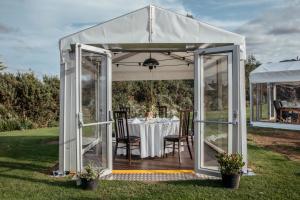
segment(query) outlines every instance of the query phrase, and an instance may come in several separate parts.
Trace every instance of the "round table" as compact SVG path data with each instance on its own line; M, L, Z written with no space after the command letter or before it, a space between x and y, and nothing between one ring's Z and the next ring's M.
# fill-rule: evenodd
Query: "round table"
M141 139L141 155L138 149L131 150L133 155L139 155L143 158L150 157L161 157L163 154L163 138L168 135L173 135L178 134L179 130L179 120L174 120L163 118L155 118L150 120L146 120L142 118L138 119L128 119L128 126L129 132L131 136L139 136ZM117 154L121 154L126 155L126 150L118 148ZM173 150L166 148L166 154Z

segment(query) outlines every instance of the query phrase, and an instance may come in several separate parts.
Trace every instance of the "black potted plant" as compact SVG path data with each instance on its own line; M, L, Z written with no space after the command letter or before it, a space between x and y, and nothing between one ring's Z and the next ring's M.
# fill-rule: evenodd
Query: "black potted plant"
M224 186L225 187L229 188L236 189L239 187L240 178L242 174L242 168L245 164L242 159L242 156L239 154L234 154L220 153L216 156L219 164L220 170L222 177L222 182Z
M94 190L98 187L99 179L100 175L103 173L103 169L99 168L95 169L97 168L93 167L92 162L85 167L84 172L80 173L79 174L80 184L83 189L90 190Z

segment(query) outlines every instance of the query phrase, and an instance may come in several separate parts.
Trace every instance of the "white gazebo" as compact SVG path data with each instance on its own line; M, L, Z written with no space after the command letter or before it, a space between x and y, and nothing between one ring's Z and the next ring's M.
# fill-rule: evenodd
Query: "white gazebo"
M300 130L300 61L296 60L294 61L286 61L275 63L271 63L263 64L250 73L250 112L251 124L252 126L276 128L296 130Z
M61 56L60 131L59 168L61 172L69 171L80 172L89 158L91 150L98 158L98 165L107 169L106 173L111 173L113 168L112 153L112 93L111 86L113 81L156 80L171 80L190 79L194 80L195 143L194 147L195 161L194 171L198 173L219 174L217 164L210 166L205 161L205 151L204 144L209 143L216 150L242 154L245 162L247 163L247 146L244 65L246 55L245 48L245 38L242 36L174 12L150 5L148 6L62 38L59 43ZM143 62L148 58L153 58L160 62L153 68L143 66ZM217 105L212 109L208 108L208 101L216 101ZM222 143L216 140L222 136Z

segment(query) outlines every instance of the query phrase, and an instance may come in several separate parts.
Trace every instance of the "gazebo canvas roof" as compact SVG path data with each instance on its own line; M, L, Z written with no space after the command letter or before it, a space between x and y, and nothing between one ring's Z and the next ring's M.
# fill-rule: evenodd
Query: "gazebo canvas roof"
M271 63L263 64L254 70L250 73L250 82L253 83L266 83L287 82L291 82L300 81L300 61L284 61L286 62Z
M77 43L92 45L110 50L119 53L113 54L112 61L113 81L152 80L194 79L193 52L195 49L230 45L240 45L241 55L241 59L245 59L246 55L245 50L245 40L244 36L224 30L186 16L155 6L150 5L145 7L113 19L83 30L65 37L60 40L60 49L62 53L65 50L71 49L71 46ZM164 60L159 64L165 67L159 67L149 73L149 69L139 66L138 63L142 62L149 57L149 51L156 51L151 55L158 60ZM166 52L172 51L171 55Z

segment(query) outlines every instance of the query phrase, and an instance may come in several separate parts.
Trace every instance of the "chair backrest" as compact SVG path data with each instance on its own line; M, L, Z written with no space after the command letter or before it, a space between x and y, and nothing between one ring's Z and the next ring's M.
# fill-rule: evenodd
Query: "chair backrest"
M192 118L191 129L193 136L194 134L194 119L195 115L194 117L195 113L196 112L192 111Z
M188 136L189 132L190 117L191 111L192 110L181 110L180 113L180 119L179 117L180 121L179 132L179 136Z
M280 108L282 108L282 105L280 101L279 100L275 100L273 101L274 107L275 108L277 115L280 111Z
M167 116L167 106L158 106L158 114L160 118L166 118Z
M114 119L115 125L116 139L122 138L122 139L126 138L129 139L128 123L127 112L125 111L114 111Z
M127 113L127 117L129 118L132 116L130 115L131 113L130 107L120 106L119 107L120 111L126 111Z

